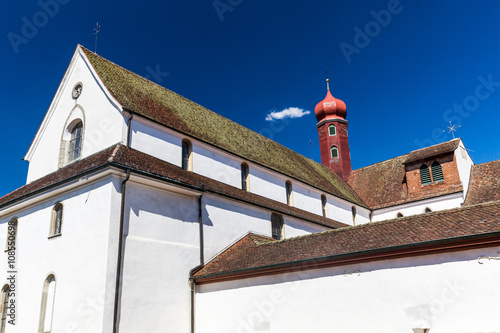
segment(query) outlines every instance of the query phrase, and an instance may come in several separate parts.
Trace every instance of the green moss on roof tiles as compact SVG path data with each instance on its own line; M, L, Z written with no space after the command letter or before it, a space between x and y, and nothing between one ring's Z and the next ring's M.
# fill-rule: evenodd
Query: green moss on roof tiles
M80 46L100 78L111 94L124 108L156 122L231 153L244 159L266 167L351 202L363 206L367 206L349 185L329 169L267 138L205 108L163 87L125 69L107 60Z

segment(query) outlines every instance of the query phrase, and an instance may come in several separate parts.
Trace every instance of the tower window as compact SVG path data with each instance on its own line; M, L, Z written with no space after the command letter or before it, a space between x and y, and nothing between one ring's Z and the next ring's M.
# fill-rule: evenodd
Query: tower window
M52 211L51 224L50 234L49 237L54 236L61 235L62 230L63 214L63 207L62 203L57 203L54 207Z
M421 183L422 185L426 185L431 183L431 178L430 174L429 169L425 164L422 164L420 168L420 175Z
M286 181L286 195L287 205L292 206L293 206L293 190L292 185L290 181Z
M47 278L44 284L42 296L41 308L40 313L39 327L38 332L45 333L50 333L52 326L52 320L54 304L55 296L55 277L51 273Z
M249 192L249 168L247 164L246 163L242 163L241 166L241 182L242 190Z
M8 320L7 315L8 308L9 302L9 293L10 289L8 284L5 284L1 291L1 298L0 302L1 310L1 318L0 329L0 333L5 333L7 321Z
M185 139L183 140L182 141L182 168L183 170L192 171L192 145L190 141Z
M444 179L441 164L436 161L434 161L431 166L431 170L432 174L433 182L439 182L444 181Z
M328 128L329 130L329 136L335 136L336 134L336 126L334 124L330 124Z
M339 156L338 148L336 146L332 146L330 150L331 156L331 158L338 158Z
M282 216L273 212L271 215L272 239L279 240L283 238L283 228L284 224Z
M17 219L13 218L15 219L10 220L8 224L6 246L5 251L7 251L15 249L16 247L17 229L18 223Z
M328 217L327 204L327 199L325 195L321 195L322 212L322 216L324 217Z
M83 127L82 122L78 122L73 128L71 131L71 135L69 143L67 161L70 162L76 160L81 157L82 145L82 131Z

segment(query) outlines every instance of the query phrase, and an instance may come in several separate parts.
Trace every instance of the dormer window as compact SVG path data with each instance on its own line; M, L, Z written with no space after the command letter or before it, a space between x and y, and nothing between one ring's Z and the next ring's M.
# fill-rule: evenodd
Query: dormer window
M433 182L439 182L444 181L444 178L441 165L436 161L434 161L431 166L431 169Z
M444 181L444 178L442 168L440 164L436 161L434 161L431 166L430 171L428 166L424 164L421 165L420 170L420 174L421 184L424 185L440 182Z
M67 161L70 162L78 159L81 157L82 147L82 133L83 125L81 121L79 121L71 130L71 135L69 143Z
M336 146L332 146L330 150L331 156L331 158L337 158L339 157L338 148Z
M424 185L430 184L432 182L430 174L429 169L426 164L422 164L420 168L420 176L421 184Z
M329 132L329 136L335 136L336 134L336 126L334 124L330 124L328 128Z

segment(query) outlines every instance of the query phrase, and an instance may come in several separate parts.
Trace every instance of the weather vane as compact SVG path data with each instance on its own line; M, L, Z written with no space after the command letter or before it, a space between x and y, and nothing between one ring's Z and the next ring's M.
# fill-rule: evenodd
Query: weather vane
M94 31L93 35L95 35L95 49L94 53L98 53L96 52L97 48L97 40L98 34L100 31L100 26L97 21L96 26L94 29Z
M456 127L456 124L453 124L453 126L450 120L449 122L449 126L447 127L448 129L448 133L452 133L453 139L455 139L454 132L458 131L457 130L456 128L458 128L462 126L460 125L459 125ZM444 133L447 130L443 130Z

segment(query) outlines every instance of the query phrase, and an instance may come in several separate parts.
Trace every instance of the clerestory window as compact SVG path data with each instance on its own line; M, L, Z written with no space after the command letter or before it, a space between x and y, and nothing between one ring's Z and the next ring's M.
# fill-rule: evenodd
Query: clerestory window
M283 238L283 228L284 224L282 216L273 212L271 215L272 239L279 240Z

